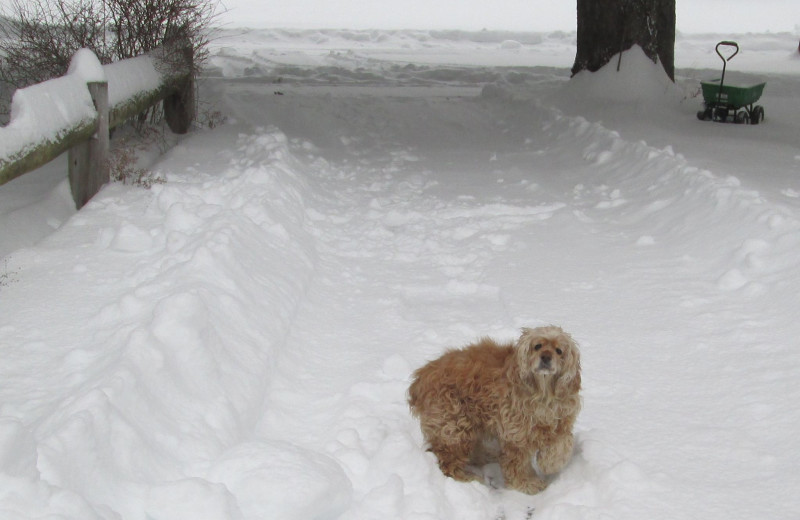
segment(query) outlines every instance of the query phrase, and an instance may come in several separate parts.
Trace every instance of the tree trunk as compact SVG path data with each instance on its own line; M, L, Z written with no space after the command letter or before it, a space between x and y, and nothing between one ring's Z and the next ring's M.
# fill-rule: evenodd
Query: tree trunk
M675 4L675 0L577 0L577 52L572 71L573 75L582 70L596 71L609 62L613 56L636 45L640 46L648 57L662 64L668 76L674 81Z

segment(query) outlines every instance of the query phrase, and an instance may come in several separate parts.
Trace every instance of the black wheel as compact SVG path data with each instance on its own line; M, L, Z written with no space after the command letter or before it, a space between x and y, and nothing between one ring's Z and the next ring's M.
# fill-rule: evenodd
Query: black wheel
M718 108L713 111L714 120L718 122L726 122L729 113L727 108Z
M750 117L747 111L743 110L736 113L734 118L734 122L737 124L745 124L749 123L750 119Z
M750 119L750 123L754 125L759 124L764 121L765 114L764 110L762 106L755 106L751 113Z
M712 109L708 108L697 112L697 118L702 121L707 121L712 119Z

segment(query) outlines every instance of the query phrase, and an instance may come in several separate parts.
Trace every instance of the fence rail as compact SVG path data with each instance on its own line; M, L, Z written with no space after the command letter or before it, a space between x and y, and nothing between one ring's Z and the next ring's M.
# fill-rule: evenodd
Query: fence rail
M144 55L102 66L102 72L84 82L79 74L71 74L18 90L12 99L11 119L6 127L0 127L0 185L46 164L68 151L68 174L76 207L80 209L109 179L109 130L162 101L167 124L174 133L187 133L195 116L192 54L190 45L164 47ZM84 86L75 88L76 81Z

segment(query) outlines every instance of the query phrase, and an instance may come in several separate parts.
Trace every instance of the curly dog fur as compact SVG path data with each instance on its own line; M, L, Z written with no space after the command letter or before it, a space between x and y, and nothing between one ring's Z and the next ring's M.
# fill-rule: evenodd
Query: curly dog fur
M409 402L412 412L420 421L422 431L444 474L460 481L476 480L480 477L472 468L494 461L499 462L506 486L530 494L541 492L547 485L544 476L559 472L570 459L573 447L573 426L580 408L580 353L573 339L559 327L524 328L517 342L499 344L487 337L460 350L451 350L416 371L409 389Z

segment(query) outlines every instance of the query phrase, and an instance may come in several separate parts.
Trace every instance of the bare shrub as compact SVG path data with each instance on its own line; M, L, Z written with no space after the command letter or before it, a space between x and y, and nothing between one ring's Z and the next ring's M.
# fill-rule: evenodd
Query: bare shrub
M19 88L62 75L66 72L73 54L80 48L91 48L101 61L108 64L113 57L105 42L104 35L105 19L102 7L94 0L10 0L10 18L2 28L4 34L0 34L0 53L3 57L0 67L0 80Z
M217 0L10 0L9 22L0 25L0 80L19 88L64 74L74 53L81 48L89 48L95 52L102 63L133 57L160 47L170 49L177 54L173 63L184 63L186 50L169 42L188 41L195 69L192 73L206 61L212 22L216 17Z
M210 104L198 103L199 109L195 122L198 127L206 127L210 129L213 129L226 123L228 119L226 115L214 106Z
M19 269L9 272L8 267L8 260L6 257L4 260L4 265L2 271L0 271L0 289L8 286L18 281L16 277L19 271Z
M162 46L168 42L185 41L190 43L195 65L204 64L208 57L208 45L211 32L211 24L216 17L216 8L218 4L212 0L105 0L110 14L111 29L114 34L114 56L119 59L136 56Z
M147 168L140 166L143 161L148 163L146 156L150 154L151 158L162 154L170 148L163 125L154 125L148 124L139 129L135 133L131 133L116 140L109 156L109 176L111 181L117 182L149 189L155 184L163 184L167 180Z
M132 185L150 189L153 184L162 184L167 181L163 178L158 176L153 172L147 169L138 166L138 155L135 149L130 147L119 147L111 152L109 158L109 168L110 180L116 182L120 182L127 185Z

